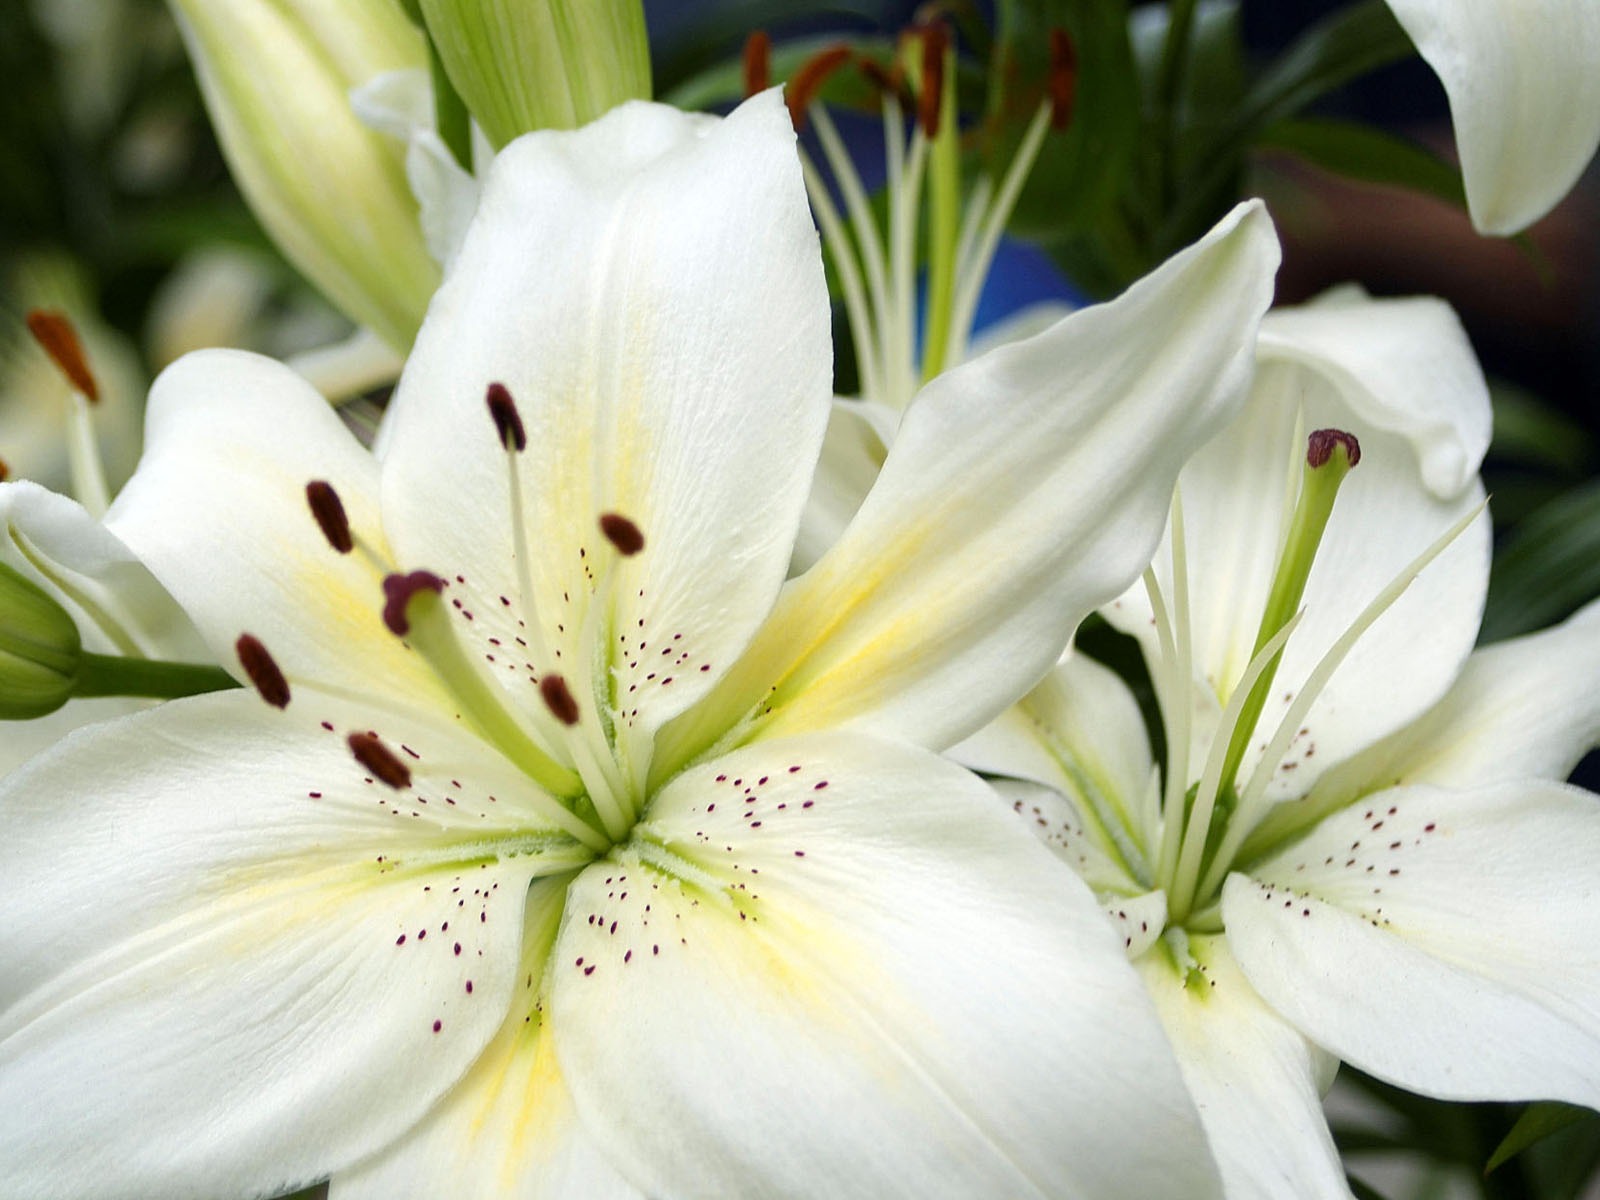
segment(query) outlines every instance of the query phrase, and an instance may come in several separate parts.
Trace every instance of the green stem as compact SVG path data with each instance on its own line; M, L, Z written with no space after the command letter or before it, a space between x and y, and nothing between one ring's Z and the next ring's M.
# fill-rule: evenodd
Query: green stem
M928 179L930 188L929 261L927 312L921 378L925 382L940 374L945 367L952 323L960 225L960 157L957 137L956 70L954 50L945 51L940 100L940 126L932 146Z
M103 655L84 652L81 657L73 693L74 697L136 696L163 699L173 699L239 687L239 683L219 667L166 661Z

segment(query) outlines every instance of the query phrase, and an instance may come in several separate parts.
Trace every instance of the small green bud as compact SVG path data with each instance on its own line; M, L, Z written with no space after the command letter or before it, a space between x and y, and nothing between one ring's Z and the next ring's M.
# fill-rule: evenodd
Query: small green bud
M0 719L23 720L44 716L60 708L74 693L82 657L80 634L72 617L45 591L14 569L0 562Z
M587 123L624 101L651 97L651 76L646 30L641 0L420 0L427 28L450 82L497 149L522 133L544 128L574 128Z
M405 169L405 146L361 123L348 100L351 89L387 72L427 66L426 41L394 0L168 0L184 36L210 116L235 179L259 220L290 261L347 316L375 331L399 351L408 349L440 275L428 253Z

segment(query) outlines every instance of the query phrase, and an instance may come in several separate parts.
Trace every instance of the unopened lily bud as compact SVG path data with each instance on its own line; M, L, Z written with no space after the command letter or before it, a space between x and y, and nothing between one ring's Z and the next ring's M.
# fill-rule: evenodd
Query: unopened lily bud
M427 27L451 83L496 148L523 133L542 128L577 128L626 100L650 98L651 78L646 31L641 0L420 0Z
M0 562L0 720L23 720L44 716L61 707L74 693L82 656L80 635L73 619L49 594L11 567Z
M438 269L427 250L405 168L405 147L360 122L348 100L350 90L383 73L426 65L426 45L395 0L169 0L186 40L208 111L235 179L259 220L292 263L344 313L400 349L408 349L438 279Z

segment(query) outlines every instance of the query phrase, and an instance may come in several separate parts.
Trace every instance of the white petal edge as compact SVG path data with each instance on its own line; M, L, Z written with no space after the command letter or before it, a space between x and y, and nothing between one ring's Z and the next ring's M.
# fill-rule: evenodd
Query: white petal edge
M1585 0L1387 0L1400 23L1444 85L1449 100L1470 213L1479 232L1496 235L1517 233L1548 212L1573 186L1600 144L1600 78L1593 66L1600 58L1600 9Z
M1600 923L1600 802L1590 793L1543 781L1521 781L1468 791L1410 787L1377 793L1325 821L1304 840L1224 885L1223 910L1230 945L1246 978L1276 1011L1318 1044L1371 1074L1422 1094L1457 1100L1560 1100L1600 1108L1600 957L1594 946Z

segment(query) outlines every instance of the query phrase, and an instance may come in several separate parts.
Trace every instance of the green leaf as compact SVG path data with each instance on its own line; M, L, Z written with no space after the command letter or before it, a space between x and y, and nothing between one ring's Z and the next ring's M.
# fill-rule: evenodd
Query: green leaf
M1360 75L1410 56L1414 47L1391 12L1386 0L1366 0L1337 11L1305 32L1261 75L1248 93L1224 141L1249 140L1257 130L1301 112L1309 104Z
M1380 1192L1375 1188L1356 1177L1347 1175L1347 1181L1352 1193L1357 1200L1387 1200L1384 1194Z
M1588 466L1594 454L1593 438L1580 424L1546 402L1518 387L1497 380L1491 382L1494 428L1491 450L1496 458L1553 470L1570 475L1581 474Z
M1492 1154L1482 1172L1487 1175L1535 1144L1592 1114L1588 1109L1565 1103L1549 1101L1532 1104L1526 1108L1509 1133Z
M1076 92L1071 123L1065 131L1050 133L1012 215L1010 232L1042 241L1091 226L1119 194L1131 167L1140 131L1140 92L1128 32L1128 7L1124 0L998 0L996 36L991 63L986 158L996 181L1002 176L1047 90L1051 30L1064 29L1073 41L1076 58Z
M1362 182L1401 187L1439 198L1465 211L1465 195L1458 167L1417 144L1369 126L1337 119L1305 118L1277 122L1262 132L1257 143L1266 148L1287 151L1323 170Z
M1572 489L1532 514L1513 529L1493 562L1481 641L1490 642L1528 632L1563 618L1600 593L1600 480Z

